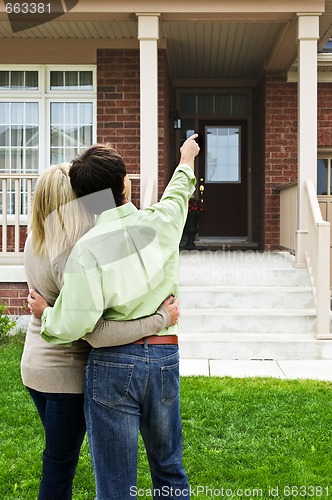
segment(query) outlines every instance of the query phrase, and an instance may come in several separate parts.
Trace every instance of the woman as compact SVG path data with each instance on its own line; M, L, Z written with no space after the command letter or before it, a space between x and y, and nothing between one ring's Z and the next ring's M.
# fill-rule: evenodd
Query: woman
M168 325L176 323L178 319L178 305L173 298L167 298L154 316L127 322L100 320L94 332L84 336L88 341L82 339L71 344L61 345L49 344L40 337L41 320L31 316L26 337L21 364L22 381L29 391L35 404L44 427L46 444L43 454L43 469L38 500L66 500L72 498L72 483L85 431L85 424L83 408L83 391L86 361L90 350L90 344L96 347L119 345L133 342L147 335L155 334ZM54 304L62 285L62 276L66 260L73 245L91 226L93 222L91 218L85 211L72 190L68 173L69 166L63 164L50 167L42 173L35 187L31 221L31 231L26 240L24 260L28 286L37 290L42 294L50 305Z

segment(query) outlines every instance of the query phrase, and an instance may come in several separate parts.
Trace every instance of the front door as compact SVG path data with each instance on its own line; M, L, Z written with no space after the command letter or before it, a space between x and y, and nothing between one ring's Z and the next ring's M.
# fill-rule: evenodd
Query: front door
M247 121L241 120L199 120L199 136L198 140L201 150L198 160L199 166L198 186L202 186L200 192L208 209L207 213L200 217L199 230L199 237L240 238L248 238L248 146Z

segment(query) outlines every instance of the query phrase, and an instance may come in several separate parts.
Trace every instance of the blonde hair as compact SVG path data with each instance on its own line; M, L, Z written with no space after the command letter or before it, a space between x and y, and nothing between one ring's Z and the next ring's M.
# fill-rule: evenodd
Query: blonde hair
M85 232L92 227L93 222L92 215L85 210L82 203L77 198L71 186L69 175L69 164L56 164L46 169L39 177L35 187L32 207L31 226L33 247L37 255L49 256L52 260L65 252L69 253L72 247Z

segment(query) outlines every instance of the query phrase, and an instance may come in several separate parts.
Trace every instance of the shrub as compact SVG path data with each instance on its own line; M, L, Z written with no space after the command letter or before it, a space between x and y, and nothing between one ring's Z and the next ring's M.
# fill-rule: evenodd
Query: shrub
M16 325L16 321L11 319L7 313L7 308L6 304L0 302L0 339L1 339L7 336L13 327L14 328Z

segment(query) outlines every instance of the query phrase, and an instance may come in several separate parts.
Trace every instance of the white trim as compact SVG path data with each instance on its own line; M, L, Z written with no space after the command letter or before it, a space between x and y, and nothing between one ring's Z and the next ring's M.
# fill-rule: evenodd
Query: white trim
M140 204L141 208L149 206L157 201L158 179L158 58L159 14L143 15L138 14L138 36L140 48L140 152L140 171L141 175L140 188ZM148 192L150 197L145 196Z
M25 273L24 266L22 265L0 265L0 271L1 281L2 283L7 282L13 283L18 282L25 282L27 281Z

